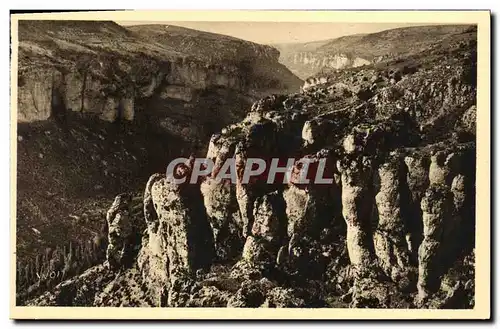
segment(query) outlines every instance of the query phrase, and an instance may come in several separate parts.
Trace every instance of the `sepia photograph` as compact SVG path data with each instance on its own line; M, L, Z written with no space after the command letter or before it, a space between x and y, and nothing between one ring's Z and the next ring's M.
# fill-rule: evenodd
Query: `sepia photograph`
M12 317L17 318L249 318L308 318L307 311L320 318L396 318L399 311L405 318L467 318L490 317L489 73L490 12L386 12L338 12L323 16L305 12L272 12L195 12L145 14L145 12L114 12L11 14L11 140L13 162L11 228ZM231 307L254 313L226 312ZM363 313L366 309L385 313Z

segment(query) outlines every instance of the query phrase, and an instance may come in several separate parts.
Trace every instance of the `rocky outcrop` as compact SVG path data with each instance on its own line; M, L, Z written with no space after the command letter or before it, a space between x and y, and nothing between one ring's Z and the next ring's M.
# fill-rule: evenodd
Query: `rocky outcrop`
M106 218L108 230L108 244L106 254L106 265L113 270L119 270L122 266L129 267L135 257L134 250L137 246L136 233L141 231L144 226L142 221L137 221L137 219L132 217L130 206L132 200L130 195L120 194L115 199L107 214Z
M136 264L156 306L296 307L443 308L470 308L473 301L473 265L475 214L475 141L472 134L457 137L453 130L472 119L473 104L459 105L474 98L475 86L466 81L458 82L457 95L441 97L437 94L422 98L391 94L393 87L427 75L411 70L395 74L391 65L390 81L377 72L360 81L356 75L376 68L350 73L349 80L339 82L359 89L342 97L329 91L332 81L327 79L324 86L288 96L272 95L255 102L244 119L223 129L210 138L207 155L215 164L209 175L194 184L175 184L162 174L154 174L147 183L144 198L144 218L147 225ZM267 167L249 178L244 173L258 162ZM404 106L380 100L388 97L407 97ZM190 174L195 159L191 159L179 168L179 173ZM466 71L469 64L456 60L462 53L452 53L458 56L448 59ZM444 64L432 57L433 69L440 73ZM435 85L444 85L450 76L446 75L438 78ZM280 172L271 174L269 165L280 165ZM422 106L439 104L439 112Z
M161 300L165 299L165 304L172 305L179 302L184 297L179 295L179 290L185 284L189 284L190 278L197 270L210 265L213 255L212 235L210 230L199 190L188 185L177 185L168 181L166 177L155 175L150 180L145 193L145 217L149 220L148 227L143 236L142 247L138 257L138 266L142 274L142 278L148 285L154 296L161 296Z
M279 248L281 247L286 236L286 225L285 204L281 194L271 193L257 198L253 207L253 216L254 220L250 234L247 238L244 247L242 255L242 260L249 262L257 262L275 263L278 255Z
M311 278L329 271L329 255L335 252L329 247L340 239L346 246L349 261L346 280L352 280L349 296L352 307L409 307L413 304L403 295L417 291L414 305L429 305L440 292L441 278L460 253L470 250L471 244L458 247L454 243L474 221L472 216L465 220L464 209L473 209L473 205L465 199L473 192L474 170L473 161L475 150L473 143L440 142L423 145L414 119L406 112L391 114L388 120L366 119L365 107L356 107L350 111L338 111L317 117L302 109L279 110L281 105L271 100L259 102L242 122L228 127L211 139L208 156L216 164L212 174L201 183L203 199L214 239L214 249L218 250L218 261L237 260L231 272L232 278L252 281L263 277L275 279L274 274L280 272ZM281 177L269 184L267 170L243 183L242 172L250 159L258 157L269 163L269 158L292 156L297 160L309 159L309 170L296 162L290 169L289 182ZM275 304L266 294L250 285L229 299L228 305L252 307ZM225 159L235 159L236 184L216 180L216 174L223 170ZM311 122L326 122L332 126L334 122L346 122L338 132L326 138L312 128ZM320 160L324 160L322 170L326 184L315 182ZM230 245L240 252L231 255L227 250ZM326 140L331 146L312 153L324 144ZM296 179L303 176L311 180L305 183ZM158 194L160 200L168 200L167 196ZM230 235L239 237L231 241ZM349 123L346 118L356 118Z
M439 286L439 277L443 274L439 272L440 255L442 254L442 240L445 224L450 221L446 217L450 216L452 209L452 199L448 190L442 186L436 185L429 188L422 200L423 222L424 229L423 234L424 238L419 249L419 279L418 284L419 298L422 299L426 298L430 292L436 292Z
M213 233L213 237L218 257L222 258L233 257L241 251L243 241L243 226L236 199L235 186L228 181L221 183L210 177L203 181L200 187L204 200L207 216Z
M409 231L404 219L409 212L404 208L408 207L407 188L404 183L406 170L403 169L404 164L400 155L396 154L390 156L387 162L381 165L378 170L378 178L380 182L379 192L375 195L378 217L378 221L376 229L374 233L374 247L381 266L384 271L393 281L406 288L413 279L411 271L411 248L409 248L406 236Z
M72 278L61 283L52 289L37 297L26 302L26 305L33 306L58 306L62 305L67 306L89 306L93 305L95 296L100 293L109 282L113 280L114 277L112 272L102 265L98 265L89 269L79 276Z
M338 168L341 173L342 181L342 213L347 225L346 241L350 260L356 272L370 271L374 262L374 255L371 240L369 234L370 220L373 213L374 204L372 187L370 183L372 181L373 169L370 159L361 157L357 159L348 158L339 162Z

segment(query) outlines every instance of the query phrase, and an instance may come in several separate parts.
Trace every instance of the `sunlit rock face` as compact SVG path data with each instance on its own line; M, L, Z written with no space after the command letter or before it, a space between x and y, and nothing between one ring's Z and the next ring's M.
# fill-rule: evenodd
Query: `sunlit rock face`
M358 67L371 64L371 60L342 53L334 53L330 54L312 51L306 52L301 51L288 54L286 50L280 60L280 61L289 67L295 74L303 79L305 79L317 73L324 68L340 70L343 69ZM313 85L309 82L304 85L304 89Z

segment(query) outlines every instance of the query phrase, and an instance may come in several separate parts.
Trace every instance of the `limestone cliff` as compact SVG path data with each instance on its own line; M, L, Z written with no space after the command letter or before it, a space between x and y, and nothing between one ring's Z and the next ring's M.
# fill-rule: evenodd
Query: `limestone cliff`
M163 25L134 26L128 29L112 22L70 21L19 21L18 122L29 122L56 117L64 117L67 110L95 116L111 123L118 120L147 122L158 128L186 137L199 137L209 133L209 129L202 130L205 125L212 125L215 130L218 124L230 123L243 116L242 109L258 98L274 92L291 92L299 89L301 81L277 61L278 53L274 48L220 35ZM214 117L223 118L224 122L215 122Z
M288 67L298 76L305 80L306 79L325 68L339 70L353 67L357 67L371 64L372 62L364 58L352 56L351 54L342 53L342 52L327 54L329 53L321 53L313 51L295 51L291 53L287 53L286 48L280 50L283 54L279 60Z

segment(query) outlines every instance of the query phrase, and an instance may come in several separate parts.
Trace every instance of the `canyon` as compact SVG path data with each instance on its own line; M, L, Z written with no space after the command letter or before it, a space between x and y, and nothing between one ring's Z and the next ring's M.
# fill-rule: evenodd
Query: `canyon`
M417 41L404 53L364 65L327 68L313 75L303 90L268 94L253 102L239 119L225 124L203 141L198 153L214 162L212 173L195 184L175 184L166 179L167 158L141 180L142 193L130 189L108 201L107 212L99 219L105 226L100 235L104 240L101 259L81 273L49 285L48 289L36 285L17 298L22 305L53 306L231 307L474 308L476 103L477 47L475 26L458 27L422 27L410 32ZM321 185L294 181L269 184L261 180L231 183L217 180L216 175L226 160L232 158L241 169L251 157L263 159L282 158L307 159L315 165L324 160L326 177L332 177L332 184ZM169 93L184 101L192 100L189 91L176 89ZM133 122L142 114L134 109L133 119L123 105L120 118ZM214 79L236 89L239 80ZM161 40L155 29L146 32L148 39ZM381 33L399 38L402 32L390 30ZM104 109L96 116L107 120ZM173 151L188 158L187 152ZM292 173L300 173L301 167L297 166ZM277 61L277 51L269 55Z
M230 37L168 25L143 25L124 27L110 21L39 21L21 20L19 24L17 130L18 177L17 186L17 244L19 260L32 259L43 250L53 250L62 240L66 243L91 239L99 231L109 202L119 192L130 190L140 191L150 172L158 170L173 156L204 152L203 140L226 125L241 120L252 103L260 98L273 93L297 92L303 82L277 61L280 53L274 48Z

